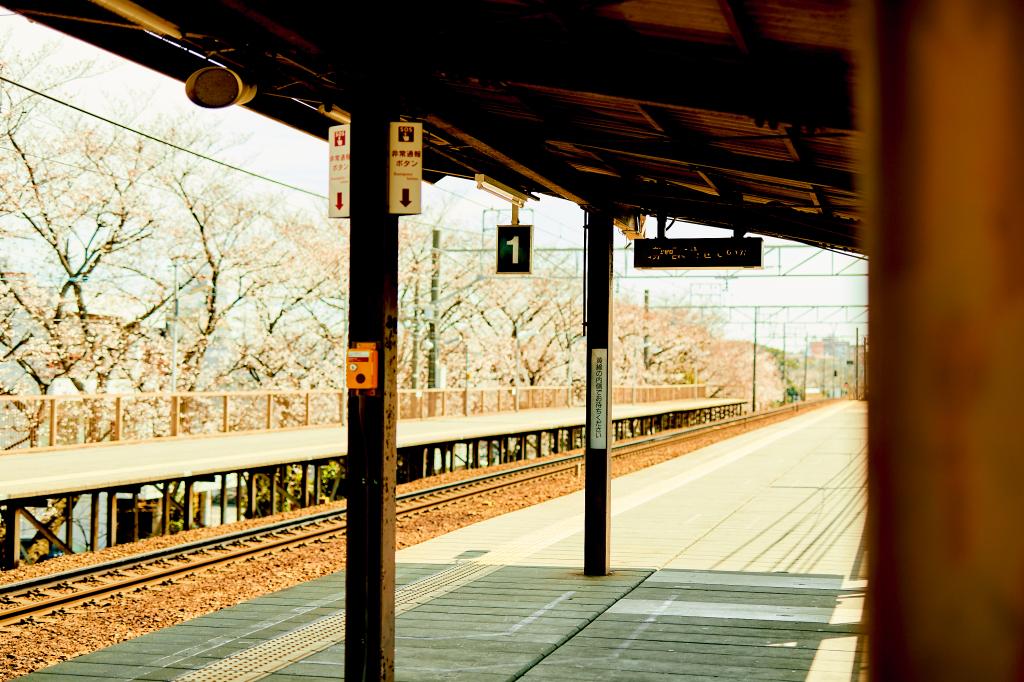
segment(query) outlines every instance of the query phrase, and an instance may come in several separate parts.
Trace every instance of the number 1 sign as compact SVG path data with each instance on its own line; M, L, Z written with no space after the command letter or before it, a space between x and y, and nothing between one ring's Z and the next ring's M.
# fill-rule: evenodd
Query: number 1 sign
M533 225L497 225L496 274L532 274L532 245Z

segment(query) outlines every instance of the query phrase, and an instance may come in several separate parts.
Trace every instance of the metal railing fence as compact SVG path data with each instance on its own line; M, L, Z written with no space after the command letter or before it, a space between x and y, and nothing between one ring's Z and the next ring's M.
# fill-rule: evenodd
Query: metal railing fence
M0 451L15 451L117 442L136 442L167 438L339 425L345 424L347 390L305 390L252 391L0 396ZM584 403L583 386L499 387L459 389L400 389L398 398L400 419L478 415L527 409L568 407ZM613 403L642 403L705 397L705 384L668 386L623 386L614 388Z

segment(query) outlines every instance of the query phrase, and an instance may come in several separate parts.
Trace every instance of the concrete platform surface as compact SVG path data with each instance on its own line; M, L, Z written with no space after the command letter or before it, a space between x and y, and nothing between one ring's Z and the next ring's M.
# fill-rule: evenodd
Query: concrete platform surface
M398 558L396 679L401 680L596 680L705 682L727 680L802 680L848 682L862 679L864 646L860 626L863 602L866 409L863 403L842 403L742 435L613 481L613 575L598 578L581 576L583 499L575 494L479 523L399 552ZM226 609L41 671L25 678L44 682L125 679L316 681L342 678L344 648L343 575L336 574Z
M347 452L347 429L336 426L205 437L192 437L63 449L31 453L0 454L0 500L58 495L65 492L144 483L161 480L335 457ZM583 425L585 421L584 407L540 409L466 417L452 417L400 421L398 427L398 448L413 446ZM741 403L735 399L706 399L702 398L613 406L613 419L632 418Z

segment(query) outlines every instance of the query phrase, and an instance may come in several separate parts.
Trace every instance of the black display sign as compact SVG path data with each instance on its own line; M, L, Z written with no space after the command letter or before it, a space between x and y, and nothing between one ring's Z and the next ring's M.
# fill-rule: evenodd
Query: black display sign
M533 225L497 225L496 274L532 274L532 247Z
M633 241L634 253L634 267L638 269L711 269L756 268L763 267L762 258L763 239L759 238L694 238L692 239L645 239Z

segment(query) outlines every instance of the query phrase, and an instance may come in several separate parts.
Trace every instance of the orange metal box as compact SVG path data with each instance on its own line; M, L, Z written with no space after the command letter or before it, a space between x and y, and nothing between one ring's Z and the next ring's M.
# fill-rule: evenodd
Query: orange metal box
M378 352L374 343L357 343L355 348L348 348L346 363L347 388L352 389L376 389L378 384Z

